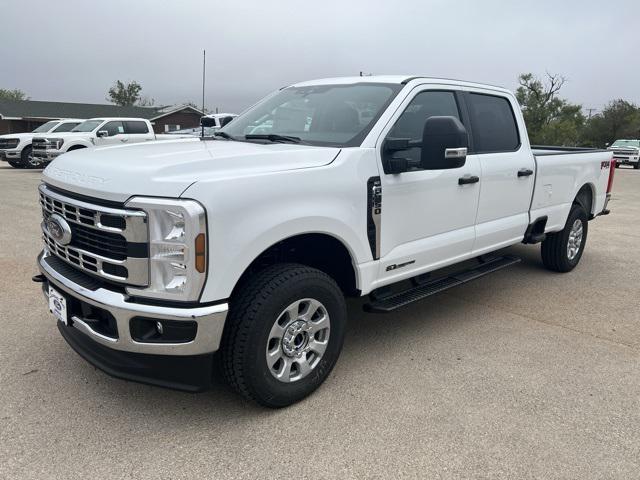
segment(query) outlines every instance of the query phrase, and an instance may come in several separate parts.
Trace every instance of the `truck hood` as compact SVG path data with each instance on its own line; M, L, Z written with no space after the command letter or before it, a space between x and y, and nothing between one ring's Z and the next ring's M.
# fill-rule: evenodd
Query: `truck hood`
M41 134L36 134L29 132L27 133L22 133L8 134L0 135L0 139L27 139L31 138L35 135L39 135Z
M339 148L319 147L291 144L262 144L222 140L201 140L197 138L146 142L138 144L77 150L61 155L44 170L43 179L46 183L65 190L110 201L124 202L133 195L144 195L170 197L179 197L184 190L197 181L215 178L230 178L296 169L319 167L332 162L339 152Z
M37 134L33 137L38 138L60 138L64 139L83 138L91 138L93 134L90 132L51 132L49 133L41 134Z

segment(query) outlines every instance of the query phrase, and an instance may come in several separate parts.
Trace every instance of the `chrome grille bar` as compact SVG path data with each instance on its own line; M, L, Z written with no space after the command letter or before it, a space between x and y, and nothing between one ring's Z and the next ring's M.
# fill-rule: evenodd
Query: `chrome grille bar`
M141 211L114 208L98 205L68 197L53 191L44 184L39 187L40 201L43 211L43 222L41 226L46 250L78 269L106 279L110 281L141 287L149 285L149 261L147 255L148 232L145 213ZM46 222L53 213L61 216L71 224L73 234L71 243L62 245L47 231ZM135 246L144 248L141 253L136 253ZM72 239L78 235L77 243Z

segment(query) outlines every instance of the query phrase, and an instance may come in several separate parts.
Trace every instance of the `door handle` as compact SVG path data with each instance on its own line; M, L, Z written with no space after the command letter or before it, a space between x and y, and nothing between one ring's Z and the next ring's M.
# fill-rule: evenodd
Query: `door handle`
M123 138L119 140L122 142L127 142L128 140L128 138Z
M466 175L464 176L459 178L458 180L458 184L461 185L477 183L480 180L478 176Z
M525 168L521 169L520 169L517 174L518 177L527 177L533 174L534 173L533 170Z

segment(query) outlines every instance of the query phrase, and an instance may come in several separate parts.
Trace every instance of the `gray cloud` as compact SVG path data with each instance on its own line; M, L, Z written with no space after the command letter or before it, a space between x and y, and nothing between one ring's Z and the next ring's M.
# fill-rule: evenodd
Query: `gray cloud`
M515 88L518 73L529 71L542 74L546 71L564 74L569 80L561 94L587 108L600 108L611 99L624 98L640 104L638 48L640 41L635 19L640 18L640 1L548 1L524 2L491 0L429 1L325 0L321 2L279 1L198 1L162 2L149 0L71 1L0 0L2 23L0 31L0 87L24 89L33 99L103 103L107 89L116 79L140 81L144 93L161 105L189 101L200 102L202 48L207 50L207 105L230 111L242 109L272 90L297 81L331 76L356 75L360 72L422 74L484 82Z

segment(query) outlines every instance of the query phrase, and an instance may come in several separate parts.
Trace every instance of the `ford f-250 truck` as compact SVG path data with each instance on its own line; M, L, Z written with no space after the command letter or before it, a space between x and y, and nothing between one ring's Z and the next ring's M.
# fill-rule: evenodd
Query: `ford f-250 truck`
M621 139L616 141L607 149L613 152L613 157L616 162L616 167L623 165L632 165L636 169L640 169L640 140L636 139Z
M0 160L7 161L13 168L39 168L39 161L33 159L31 155L32 147L32 139L36 136L44 134L63 133L71 130L83 121L75 119L64 119L60 120L52 120L41 125L29 133L6 134L0 136Z
M227 380L239 393L268 407L284 407L310 394L327 378L341 352L347 319L345 296L367 296L366 311L388 312L519 261L499 250L518 243L542 243L542 263L556 273L572 271L583 255L590 220L606 212L613 178L611 151L551 148L532 151L515 95L502 88L459 81L418 77L381 76L331 79L296 84L269 95L210 138L171 141L70 152L45 169L39 190L45 248L38 259L42 286L63 338L85 359L113 376L196 392L209 387L216 351ZM269 133L255 134L265 124Z
M156 135L149 120L138 118L126 118L115 117L111 118L95 118L87 120L77 126L67 133L57 135L37 136L33 138L32 163L37 169L46 165L63 153L80 149L111 145L129 144L157 140L176 139L177 135ZM183 134L177 138L189 138L189 135Z

